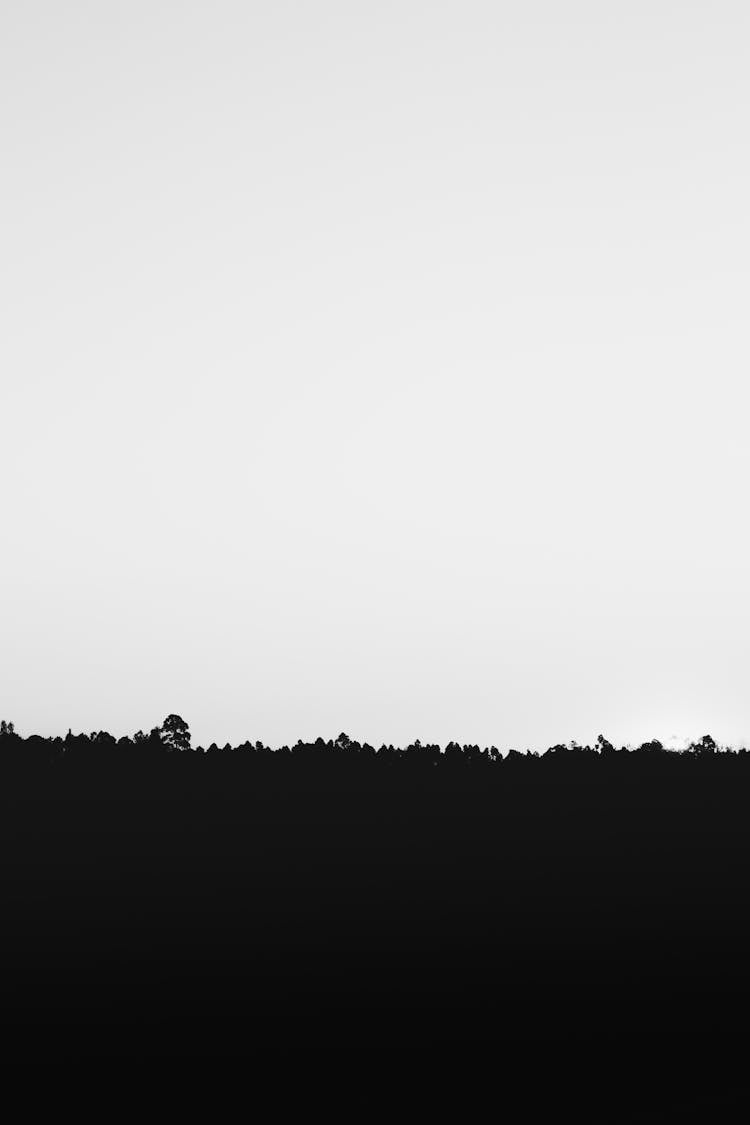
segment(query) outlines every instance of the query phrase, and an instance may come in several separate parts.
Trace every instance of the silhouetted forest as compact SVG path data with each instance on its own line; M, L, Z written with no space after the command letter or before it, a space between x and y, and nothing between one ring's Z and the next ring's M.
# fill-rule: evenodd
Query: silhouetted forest
M13 1059L185 1056L248 1058L263 1047L323 1051L416 1049L490 1053L509 1083L526 1074L535 1097L529 1062L543 1057L546 1080L571 1084L592 1120L730 1120L745 1091L750 1009L748 878L750 871L750 753L720 748L708 734L683 752L669 752L657 741L617 749L601 735L593 746L557 745L538 755L458 744L373 747L340 737L273 749L257 743L194 749L186 721L173 714L149 733L116 739L104 732L21 738L5 720L0 728L0 879L3 907L2 1021Z
M261 765L295 760L295 769L314 762L316 771L346 762L345 769L360 768L364 763L378 760L378 768L422 769L429 765L499 765L530 768L543 759L546 767L563 762L578 766L586 762L600 762L599 768L613 765L616 759L639 764L687 755L702 760L721 754L746 759L748 749L720 747L709 734L678 751L668 750L656 739L636 747L624 746L617 748L601 734L593 746L571 743L553 745L544 752L508 750L503 753L496 747L450 742L444 747L418 740L404 747L358 743L343 732L336 738L273 748L258 742L193 747L189 726L181 716L171 713L160 726L117 739L106 731L74 734L69 730L65 737L19 736L12 722L0 721L0 769L19 774L62 762L69 768L84 767L92 776L107 770L145 770L157 772L166 761L165 752L171 756L169 768L175 777L184 776L190 762L200 760L202 769L213 768L218 758L231 755L235 772L241 762L255 769Z

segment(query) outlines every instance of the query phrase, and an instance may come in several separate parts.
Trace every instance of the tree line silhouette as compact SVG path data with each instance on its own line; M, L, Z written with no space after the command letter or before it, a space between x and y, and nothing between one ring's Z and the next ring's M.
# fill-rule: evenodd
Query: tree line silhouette
M374 746L345 735L272 748L258 741L199 747L183 717L172 713L150 731L119 739L106 732L23 737L10 720L0 722L0 1027L18 1061L107 1055L249 1057L268 1044L331 1051L426 1047L436 1055L465 1046L512 1060L502 1072L503 1100L513 1073L543 1048L544 1077L584 1074L595 1104L591 1121L613 1121L612 1107L631 1105L646 1075L674 1075L707 1091L739 1089L750 1049L749 751L722 747L708 734L677 752L652 739L637 747L616 746L601 734L592 745L557 744L538 754L456 742ZM526 1094L539 1084L533 1071Z
M172 713L146 734L141 729L133 735L116 738L104 730L73 734L70 729L64 737L20 736L12 722L0 720L0 767L20 767L63 762L84 762L101 765L120 764L143 765L156 763L165 753L194 758L230 755L261 759L291 757L331 761L346 756L419 766L442 763L522 765L532 769L539 761L581 763L585 761L638 761L656 756L706 758L718 755L746 758L750 753L746 747L722 747L708 734L680 749L668 749L658 739L649 740L635 747L628 745L616 746L600 734L593 745L572 742L555 744L542 752L531 750L523 752L510 748L504 753L496 747L450 741L444 747L417 739L404 747L382 744L378 747L353 740L344 731L333 739L304 742L272 748L259 741L248 740L235 746L228 743L220 747L215 742L206 747L193 747L189 725L181 716Z

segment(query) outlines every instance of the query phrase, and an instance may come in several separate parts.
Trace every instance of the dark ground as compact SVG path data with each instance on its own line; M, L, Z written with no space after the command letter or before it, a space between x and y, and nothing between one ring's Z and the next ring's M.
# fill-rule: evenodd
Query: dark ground
M352 753L267 756L222 753L211 757L166 755L157 765L95 769L65 761L4 779L0 801L0 892L2 896L2 1025L6 1063L181 1057L248 1060L262 1047L330 1053L427 1049L442 1066L465 1051L493 1064L506 1087L553 1097L556 1082L597 1120L740 1120L750 1061L750 914L748 910L750 755L592 755L547 757L531 763L414 759L398 764Z

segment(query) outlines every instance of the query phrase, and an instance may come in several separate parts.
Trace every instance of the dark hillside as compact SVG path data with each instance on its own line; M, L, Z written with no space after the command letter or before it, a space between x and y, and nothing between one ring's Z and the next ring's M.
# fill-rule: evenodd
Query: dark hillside
M155 734L134 744L99 738L57 740L2 738L0 848L3 931L2 1019L10 1057L22 1060L93 1056L243 1056L263 1045L320 1049L466 1048L517 1060L543 1057L586 1070L586 1087L624 1107L637 1098L638 1076L659 1074L668 1097L671 1073L689 1073L694 1099L738 1094L745 1080L749 1005L750 753L718 753L710 739L682 754L665 753L656 743L635 751L560 747L539 757L417 746L401 751L320 742L277 752L253 746L204 752L168 747Z

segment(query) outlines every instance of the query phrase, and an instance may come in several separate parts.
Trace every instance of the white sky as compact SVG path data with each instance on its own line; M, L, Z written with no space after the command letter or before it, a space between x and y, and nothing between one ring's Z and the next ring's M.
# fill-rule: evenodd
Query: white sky
M614 741L711 733L720 740L750 739L749 458L750 10L744 2L502 2L299 2L5 0L0 9L0 712L24 732L149 728L176 710L202 743L260 738L275 745L340 732L368 741L451 740L530 747L605 734Z

